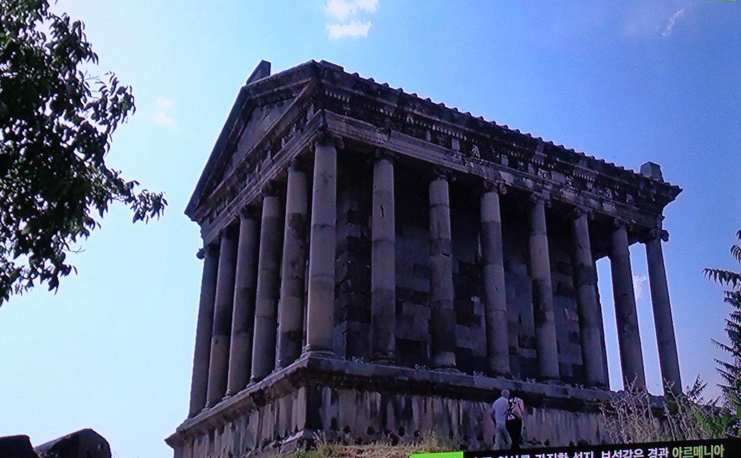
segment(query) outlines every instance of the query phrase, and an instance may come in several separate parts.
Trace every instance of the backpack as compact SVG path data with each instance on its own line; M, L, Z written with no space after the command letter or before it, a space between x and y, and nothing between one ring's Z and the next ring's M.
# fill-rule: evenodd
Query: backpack
M507 419L512 420L517 419L522 420L524 415L516 401L519 401L519 398L513 397L508 400L508 406L506 411Z

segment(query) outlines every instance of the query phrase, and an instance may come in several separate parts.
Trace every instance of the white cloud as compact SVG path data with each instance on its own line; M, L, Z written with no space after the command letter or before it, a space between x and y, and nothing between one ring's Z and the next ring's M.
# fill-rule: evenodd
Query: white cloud
M633 274L633 283L635 298L636 301L639 301L646 297L646 293L648 285L648 277L644 275L637 275Z
M661 35L664 37L668 37L671 33L675 25L677 20L685 14L686 10L685 8L681 8L674 13L668 20L665 28Z
M374 13L378 7L379 0L327 0L325 8L325 12L331 17L340 21L344 21L350 17L360 12Z
M171 126L175 124L175 120L173 118L171 114L172 109L174 106L174 100L167 98L156 98L156 111L152 118L153 122L160 125L167 126Z
M684 21L691 17L694 10L701 4L700 0L670 0L663 2L650 2L633 0L625 3L624 12L625 17L624 36L633 39L653 38L661 35L664 39L670 36L680 21Z
M370 13L375 12L378 7L379 0L356 0L355 3L359 9Z
M362 22L355 20L345 24L327 24L326 27L330 37L334 39L347 38L357 38L366 37L371 27L371 22Z
M350 4L344 0L328 0L326 4L325 10L326 14L338 20L343 21L351 14L352 8Z
M372 25L370 21L361 21L359 16L366 14L374 13L378 8L379 4L379 0L327 0L325 6L325 14L337 22L329 23L325 25L330 37L334 39L349 38L359 38L366 37Z

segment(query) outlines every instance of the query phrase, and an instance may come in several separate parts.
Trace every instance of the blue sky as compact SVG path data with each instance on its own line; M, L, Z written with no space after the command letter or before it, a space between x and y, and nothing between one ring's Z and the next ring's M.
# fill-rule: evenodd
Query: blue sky
M699 374L713 385L717 380L713 358L724 356L711 346L710 338L724 339L723 320L728 310L721 300L721 289L702 277L704 266L736 268L728 251L741 224L741 33L741 2L691 0L510 2L419 0L192 1L122 0L115 2L60 0L56 7L85 22L87 34L101 60L91 73L115 72L123 83L133 86L137 102L137 114L115 134L108 162L149 189L165 191L170 205L161 221L131 226L128 211L115 205L97 230L73 257L79 274L64 279L57 295L40 289L11 300L0 311L0 435L27 433L36 444L88 426L106 436L118 458L173 456L163 441L186 416L201 266L195 255L200 243L197 226L182 213L240 87L261 59L272 61L274 73L312 59L331 61L357 73L635 170L648 160L661 164L665 179L685 189L665 213L670 240L664 247L683 377L686 386ZM632 248L649 389L658 392L659 375L643 247ZM616 387L619 376L607 264L600 263L611 378Z

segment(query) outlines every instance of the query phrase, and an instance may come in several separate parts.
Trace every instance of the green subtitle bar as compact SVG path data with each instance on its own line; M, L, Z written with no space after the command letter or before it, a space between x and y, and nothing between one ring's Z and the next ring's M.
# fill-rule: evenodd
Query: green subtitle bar
M463 458L465 454L461 451L452 451L450 452L445 452L423 453L416 453L411 455L410 458Z

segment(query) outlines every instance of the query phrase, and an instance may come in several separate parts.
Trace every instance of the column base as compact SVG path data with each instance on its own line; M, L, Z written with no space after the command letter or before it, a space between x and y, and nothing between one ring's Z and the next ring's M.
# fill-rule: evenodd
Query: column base
M337 356L334 351L330 349L324 347L320 347L304 346L302 353L302 357L309 356L313 356L328 357L333 358Z
M457 371L455 353L446 351L445 352L441 352L434 356L432 363L433 370L441 370L452 369Z
M431 370L435 372L448 373L462 373L457 367L453 366L441 366L439 367L435 367Z
M513 380L514 378L512 374L508 372L507 373L503 372L493 371L489 371L485 374L489 377L496 378L500 378L508 380Z
M392 365L396 365L396 360L395 355L391 354L379 354L373 356L369 361L375 364Z

